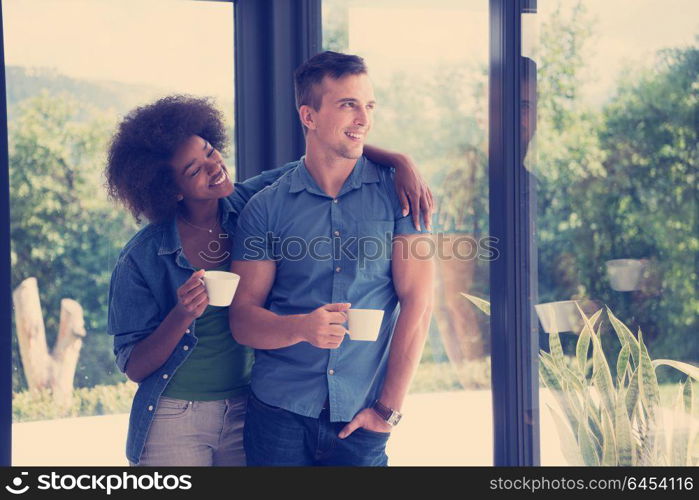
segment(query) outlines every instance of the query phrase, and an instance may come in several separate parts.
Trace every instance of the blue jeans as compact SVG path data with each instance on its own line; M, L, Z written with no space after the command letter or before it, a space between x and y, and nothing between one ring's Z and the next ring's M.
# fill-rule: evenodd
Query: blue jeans
M317 419L299 415L281 408L270 406L261 401L251 393L244 428L244 445L248 466L386 466L388 461L385 449L390 433L375 432L360 428L344 439L336 437L347 422L329 422L329 410L324 409Z

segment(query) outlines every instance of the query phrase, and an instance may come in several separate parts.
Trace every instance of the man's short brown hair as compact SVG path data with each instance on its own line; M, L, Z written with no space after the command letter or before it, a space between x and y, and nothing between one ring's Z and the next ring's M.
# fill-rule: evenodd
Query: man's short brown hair
M326 75L336 80L347 75L367 74L367 67L363 59L358 56L329 51L325 51L314 56L297 68L294 74L296 103L297 109L306 104L316 110L320 109L322 101L322 93L320 89L320 84Z

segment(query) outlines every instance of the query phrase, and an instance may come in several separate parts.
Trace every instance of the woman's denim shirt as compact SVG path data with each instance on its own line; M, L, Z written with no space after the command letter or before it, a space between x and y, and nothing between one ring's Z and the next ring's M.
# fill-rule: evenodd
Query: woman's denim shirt
M184 255L175 219L166 222L148 225L138 232L122 249L111 278L108 303L108 333L114 336L114 351L118 368L125 373L127 363L135 345L154 331L177 304L177 290L195 271ZM140 383L132 404L126 448L126 454L129 461L135 464L139 462L160 396L176 371L188 357L198 342L193 321L165 363ZM265 172L243 183L237 184L233 194L218 201L222 228L232 237L240 212L253 194L270 184L296 165L292 163L281 168Z

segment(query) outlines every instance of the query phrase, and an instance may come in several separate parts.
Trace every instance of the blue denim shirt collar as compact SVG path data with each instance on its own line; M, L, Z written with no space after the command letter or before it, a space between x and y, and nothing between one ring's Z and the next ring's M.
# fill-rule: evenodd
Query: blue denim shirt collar
M160 256L177 252L181 254L182 246L177 227L176 216L162 223L164 227L163 235L158 252L159 257ZM232 212L238 213L228 197L219 199L219 211L221 215L221 224L223 228L227 227L230 216ZM182 267L188 267L180 260L178 255L177 263Z
M371 162L366 162L366 157L362 155L357 161L350 175L344 184L338 196L355 189L359 189L363 184L380 182L380 180L376 165ZM311 175L306 166L304 156L299 161L299 166L290 175L291 175L289 193L296 193L305 189L310 193L325 197L330 197L323 192Z

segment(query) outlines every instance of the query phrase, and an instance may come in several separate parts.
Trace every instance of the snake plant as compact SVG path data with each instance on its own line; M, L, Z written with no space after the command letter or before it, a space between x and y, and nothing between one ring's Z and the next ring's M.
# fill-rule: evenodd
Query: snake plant
M620 342L621 349L615 361L615 377L600 342L601 308L589 317L577 306L584 324L578 338L574 357L564 355L559 335L554 323L553 332L549 334L549 352L541 350L539 355L541 380L554 396L558 409L549 406L560 438L563 455L570 465L607 466L633 466L658 465L691 466L699 464L699 408L694 400L692 380L699 380L699 367L684 362L662 359L651 360L640 329L637 336L606 307L607 316ZM664 365L672 367L688 376L684 382L678 385L676 401L671 413L661 407L659 386L655 370ZM486 314L490 316L490 303L480 298L463 293L461 294ZM669 417L673 420L672 433L667 432L663 420Z

